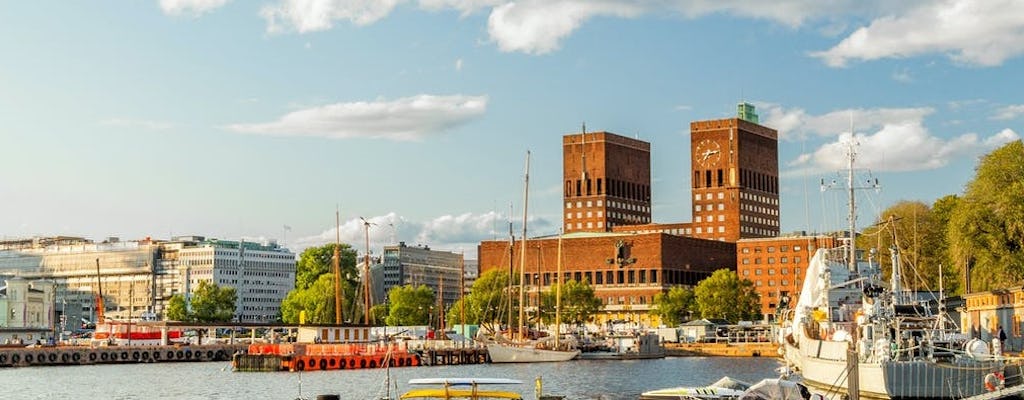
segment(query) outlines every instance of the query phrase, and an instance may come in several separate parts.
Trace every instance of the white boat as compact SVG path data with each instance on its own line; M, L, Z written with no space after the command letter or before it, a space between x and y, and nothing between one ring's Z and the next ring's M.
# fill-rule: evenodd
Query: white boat
M562 341L558 329L560 325L560 285L556 285L559 291L556 295L556 305L555 332L553 337L533 340L528 340L524 338L526 330L524 326L524 290L520 289L518 338L510 339L504 337L499 333L491 337L483 336L488 349L488 354L492 363L513 363L556 362L572 360L580 354L580 350L576 349L572 342ZM527 245L527 211L529 179L529 151L526 160L526 172L524 176L524 192L523 239L521 243L521 259L519 273L521 277L525 268L525 261ZM561 236L559 236L558 264L559 268L556 276L561 276Z
M916 298L914 293L902 290L900 258L897 248L890 249L893 267L890 282L882 282L880 269L873 263L874 251L868 258L858 257L850 242L844 247L833 249L818 249L809 264L800 296L789 321L784 322L781 338L783 355L790 368L800 373L805 385L830 397L855 397L880 399L903 398L945 399L969 397L985 393L985 375L1003 372L1003 359L989 354L986 343L965 336L947 322L941 298L928 301ZM853 207L853 150L850 150L849 204ZM850 212L850 238L855 237L853 212Z
M639 400L726 400L739 399L751 385L745 382L732 379L728 377L725 377L708 386L690 387L679 387L660 389L644 392L640 396Z

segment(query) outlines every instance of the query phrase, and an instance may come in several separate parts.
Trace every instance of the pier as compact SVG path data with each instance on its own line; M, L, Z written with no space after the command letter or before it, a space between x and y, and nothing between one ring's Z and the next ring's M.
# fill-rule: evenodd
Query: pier
M469 348L446 348L422 350L420 354L424 364L430 366L441 365L481 364L490 362L489 356L486 348L471 347Z
M203 345L133 346L100 346L96 347L78 346L28 347L10 347L0 348L0 367L14 367L105 364L171 362L231 361L232 354L238 351L245 351L247 345L219 344Z

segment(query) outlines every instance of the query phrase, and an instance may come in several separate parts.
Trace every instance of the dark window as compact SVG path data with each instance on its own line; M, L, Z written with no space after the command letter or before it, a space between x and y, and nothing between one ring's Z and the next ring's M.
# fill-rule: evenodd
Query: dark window
M723 171L722 169L718 169L717 172L717 186L721 187L722 185L723 187Z
M658 271L656 270L652 270L650 273L650 279L651 283L658 283Z

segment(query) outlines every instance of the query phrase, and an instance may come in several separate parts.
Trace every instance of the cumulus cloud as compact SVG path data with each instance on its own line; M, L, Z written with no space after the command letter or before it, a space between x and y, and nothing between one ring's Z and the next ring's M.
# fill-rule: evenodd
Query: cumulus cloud
M197 16L221 7L226 4L229 0L160 0L159 5L161 9L165 14L175 16L184 15L188 14Z
M443 215L427 221L413 221L392 212L382 216L367 217L366 221L370 222L369 233L371 252L377 253L384 245L393 245L401 241L411 246L424 245L436 250L465 252L467 259L475 259L477 246L483 240L504 239L508 232L502 231L507 225L508 216L493 212L481 214L467 213L456 215ZM335 242L336 234L340 233L341 242L350 244L360 252L364 251L367 231L362 219L354 218L343 222L337 229L332 226L315 235L300 237L286 244L293 250L299 252L306 248ZM538 231L552 230L553 226L544 219L531 219L528 223Z
M996 110L995 114L992 117L992 119L1001 120L1008 120L1015 119L1023 115L1024 115L1024 103L1019 105L1011 105L1002 107Z
M291 31L302 33L321 31L331 29L336 21L346 20L358 26L368 25L388 16L393 10L400 0L281 0L278 4L264 6L259 13L267 22L267 30L272 33Z
M420 140L428 135L440 133L463 124L485 112L488 100L487 96L474 96L460 95L438 96L425 94L388 101L338 103L302 109L285 114L276 121L261 123L239 123L226 126L228 130L243 133L289 136L312 136L338 139L351 138L379 138L400 141Z
M856 144L856 164L858 168L867 168L879 171L904 171L927 170L943 167L955 159L967 156L975 156L1019 138L1019 134L1007 128L986 138L981 138L975 133L968 133L947 140L934 136L919 122L904 122L884 125L875 133L860 133L852 136L853 140ZM796 169L791 173L819 172L825 170L836 170L846 168L848 147L851 140L851 134L846 132L837 137L835 141L822 146L812 153L803 154L787 165Z
M934 109L929 107L911 108L886 108L837 110L821 115L812 115L801 108L793 108L787 109L777 104L767 103L758 103L757 107L761 110L761 121L764 125L777 129L781 140L797 140L805 138L809 135L827 137L850 132L851 122L856 130L868 130L887 125L895 125L913 123L920 124L925 117L933 113Z
M833 67L843 67L853 60L874 60L884 58L902 58L934 53L944 53L957 62L971 65L988 66L998 65L1007 59L1024 53L1024 17L1024 2L1009 0L976 1L972 0L944 0L926 2L903 13L883 16L872 21L869 25L858 29L832 48L811 54Z

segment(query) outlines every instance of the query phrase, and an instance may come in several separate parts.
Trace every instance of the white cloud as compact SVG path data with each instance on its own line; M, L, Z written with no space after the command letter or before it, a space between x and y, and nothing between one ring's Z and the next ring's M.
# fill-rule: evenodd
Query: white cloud
M371 24L385 17L392 12L400 0L281 0L278 4L264 6L259 13L267 22L267 30L272 33L284 32L293 30L302 33L321 31L331 29L337 20L346 20L358 26Z
M401 241L411 246L422 245L438 250L458 252L463 251L468 259L475 259L477 246L483 240L503 239L508 236L504 230L507 226L508 216L492 212L482 214L466 213L458 215L443 215L424 222L409 220L392 212L385 215L365 218L371 223L368 231L360 218L354 218L343 222L337 230L332 226L315 235L300 237L290 241L286 245L294 251L299 252L306 248L336 242L336 232L340 233L340 242L350 244L361 253L365 251L366 234L369 233L371 253L378 254L382 246L396 244ZM530 219L530 227L550 230L551 226L547 221Z
M144 120L125 118L109 118L99 122L101 125L122 128L152 130L154 131L171 129L175 126L172 123L160 121Z
M857 134L855 142L859 145L856 149L856 167L861 168L868 168L879 171L904 171L927 170L943 167L956 158L977 155L1011 141L1019 139L1019 135L1009 128L981 140L976 133L969 133L947 140L934 136L919 122L885 124L879 131L869 134ZM844 133L833 142L822 146L812 153L802 155L787 165L796 168L795 174L802 172L845 169L847 161L846 154L850 137L850 133Z
M197 16L221 7L226 4L229 0L160 0L159 3L161 9L165 14L175 16L189 14Z
M338 103L302 109L286 114L275 121L263 123L239 123L229 125L225 128L236 132L288 136L312 136L341 139L362 137L369 138L381 138L401 141L421 139L427 135L436 134L463 124L485 112L488 100L487 96L471 96L463 95L435 96L426 94L389 101Z
M1024 115L1024 103L1019 105L1011 105L999 108L996 112L992 117L992 119L1001 120L1008 120L1015 119L1023 115Z
M822 115L811 115L801 108L786 109L776 104L768 103L757 103L762 117L760 122L779 131L780 140L792 140L804 138L808 135L823 136L836 136L842 133L848 133L852 122L855 131L864 131L887 125L915 123L920 124L924 117L933 113L934 109L929 107L913 108L888 108L836 110Z
M901 14L890 14L874 20L867 26L858 29L829 50L813 53L831 66L842 67L852 60L874 60L884 58L902 58L934 53L944 53L957 62L974 65L987 66L999 65L1007 59L1024 53L1024 2L1013 0L943 0L924 3Z
M463 59L460 58L456 60L455 65L455 70L457 71L461 71L463 67L464 64Z
M527 0L519 2L511 2L494 7L488 19L488 33L503 52L521 52L531 54L544 54L558 49L562 40L578 28L587 20L596 16L635 17L643 13L644 7L633 2L617 1L570 1Z

